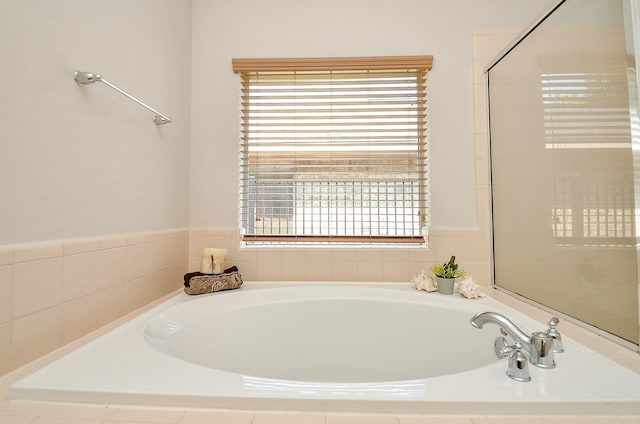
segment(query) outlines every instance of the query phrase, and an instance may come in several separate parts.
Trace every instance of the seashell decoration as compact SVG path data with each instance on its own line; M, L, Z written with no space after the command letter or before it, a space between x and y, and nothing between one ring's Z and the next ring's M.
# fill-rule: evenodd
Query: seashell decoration
M411 280L417 290L423 290L427 292L432 292L437 291L437 284L434 276L426 274L424 270L421 273L413 277Z
M466 298L472 299L485 297L486 295L480 291L480 287L470 276L465 278L456 284L455 291Z

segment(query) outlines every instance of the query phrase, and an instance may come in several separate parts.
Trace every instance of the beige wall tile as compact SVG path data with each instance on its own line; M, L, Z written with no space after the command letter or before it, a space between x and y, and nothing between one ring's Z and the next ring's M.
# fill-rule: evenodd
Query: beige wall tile
M489 263L490 259L491 239L487 236L472 236L470 237L463 237L459 256L460 264L462 261L471 262L482 262Z
M82 336L92 331L98 327L98 294L94 293L87 296L69 301L62 304L61 325L61 343L65 344Z
M307 272L306 261L302 260L300 261L286 261L282 262L282 279L286 281L303 281L307 280Z
M209 234L211 229L207 228L190 228L189 230L189 234L192 239L195 237L200 236L208 236Z
M244 281L258 280L257 269L257 261L246 261L248 262L241 261L237 261L233 263L238 267L238 269Z
M360 248L356 250L356 256L358 261L375 262L381 262L385 260L386 249L374 248Z
M282 249L273 249L270 248L266 249L257 249L257 261L270 261L274 262L282 260Z
M149 276L144 276L144 277L129 281L126 283L127 291L127 313L143 306L147 303L152 300L152 290Z
M0 246L0 265L12 265L14 261L13 260L13 246L7 245L3 246Z
M187 263L189 255L189 241L187 237L177 237L173 238L168 238L168 256L169 266L175 266Z
M127 288L125 283L98 291L98 325L104 325L124 315L128 312L127 307Z
M8 321L12 318L13 286L13 267L10 265L0 266L0 324Z
M189 244L189 262L196 262L200 263L203 248L211 247L207 245L208 241L208 235L192 235Z
M333 273L332 270L332 261L308 261L307 264L307 279L313 281L331 281Z
M149 247L149 271L154 272L163 270L167 269L170 265L169 258L169 240L162 240L152 243Z
M182 287L182 277L187 270L186 262L189 246L187 229L100 237L92 237L4 246L0 246L0 325L9 336L2 339L0 350L0 374L6 372L7 367L14 368L90 331L119 317L132 310ZM26 350L32 352L23 359L15 359ZM34 336L38 331L45 336ZM48 323L42 316L48 315Z
M127 265L128 271L127 276L127 280L135 279L143 277L149 274L150 254L150 244L139 244L137 245L129 246L127 249Z
M187 272L187 268L186 265L181 265L179 266L175 266L168 269L167 274L167 288L169 292L179 289L184 287L184 276Z
M288 249L282 249L282 260L285 262L305 262L307 259L307 249L303 248L298 249L294 248Z
M424 271L427 272L429 271L430 263L429 264L421 261L419 262L412 262L414 261L408 263L408 269L409 281L415 276L419 274Z
M100 249L103 250L111 249L121 247L127 247L128 239L126 233L121 235L115 235L107 236L100 238Z
M87 238L69 239L63 241L63 249L64 255L71 255L83 253L92 252L100 250L100 239L96 237Z
M307 261L311 262L316 261L326 262L331 260L333 253L333 249L325 248L316 248L312 249L307 249L307 253L306 257Z
M27 243L14 246L14 263L31 261L35 261L48 258L59 257L63 255L63 245L61 241L45 241L47 242Z
M99 267L99 288L102 289L114 286L123 283L127 280L127 248L124 247L104 250L100 252Z
M332 264L332 281L357 281L358 275L358 270L355 262L343 262L333 261Z
M153 236L151 232L140 232L138 233L132 233L127 235L127 243L129 246L138 244L142 244L151 243L153 240Z
M256 249L252 249L242 248L242 249L232 246L230 250L232 259L234 263L237 262L247 262L251 261L255 262L257 260L257 256Z
M432 263L435 261L435 250L432 248L415 248L409 250L409 261L415 262L419 262Z
M11 344L11 367L15 368L25 364L47 353L52 351L60 346L61 326L61 308L59 304L57 306L16 319L12 323Z
M382 260L385 262L395 261L400 262L406 262L409 260L411 248L390 248L382 250Z
M199 272L201 267L201 265L200 261L195 262L190 260L188 268L189 272Z
M444 262L448 261L451 255L460 256L462 248L462 237L455 235L449 236L444 233L440 235L436 235L435 240L435 253L436 251L435 260L437 262Z
M7 323L0 324L0 376L5 374L11 370L10 356L11 348L11 323L7 322Z
M149 274L149 279L150 301L155 300L169 293L168 282L168 271L165 270Z
M261 261L257 261L256 276L257 279L263 281L278 281L282 279L282 262L279 260L273 260Z
M358 260L358 255L356 249L340 248L338 249L332 249L332 254L331 261L350 262L354 262Z
M359 261L357 264L357 281L368 282L376 282L381 281L383 274L383 263L380 261Z
M409 282L411 277L409 271L409 261L395 261L393 262L383 262L383 268L382 281L389 282Z
M59 304L62 298L62 257L53 258L36 261L20 263L15 265L13 275L14 280L13 295L13 314L14 318L21 317L34 312L43 310Z
M97 292L99 279L99 261L100 257L99 252L82 253L63 257L63 274L62 297L63 302L72 299L85 296L89 294Z
M232 237L225 235L208 235L207 238L207 245L206 247L230 249L232 245Z

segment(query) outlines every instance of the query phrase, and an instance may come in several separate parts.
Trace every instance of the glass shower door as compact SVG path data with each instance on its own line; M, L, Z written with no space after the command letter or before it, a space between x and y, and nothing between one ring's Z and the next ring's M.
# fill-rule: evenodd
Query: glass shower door
M639 337L638 314L638 274L636 220L636 191L631 122L634 108L629 88L635 88L635 74L629 72L622 0L602 0L588 1L567 0L503 57L488 69L494 247L494 280L496 285L591 325L637 345Z

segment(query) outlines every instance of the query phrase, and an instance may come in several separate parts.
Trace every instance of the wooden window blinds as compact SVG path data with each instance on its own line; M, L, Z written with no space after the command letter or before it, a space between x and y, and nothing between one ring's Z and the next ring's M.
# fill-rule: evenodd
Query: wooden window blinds
M241 148L240 217L244 241L252 244L321 243L424 243L423 230L428 221L427 122L426 82L433 56L403 56L397 57L275 59L232 59L233 70L241 75Z

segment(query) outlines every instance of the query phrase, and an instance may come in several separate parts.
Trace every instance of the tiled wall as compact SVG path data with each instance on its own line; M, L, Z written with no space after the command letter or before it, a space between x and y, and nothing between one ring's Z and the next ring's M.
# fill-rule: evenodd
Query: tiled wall
M199 271L201 251L206 247L228 248L226 266L237 265L245 280L266 281L373 281L406 282L423 270L427 270L435 262L443 262L449 259L450 255L456 255L458 261L473 277L479 284L490 285L490 240L486 225L484 228L460 229L435 228L430 231L428 248L310 248L301 246L286 248L240 248L239 235L236 229L215 228L191 229L189 267L190 271Z
M189 231L185 229L158 232L127 234L97 238L86 238L0 246L0 376L20 366L181 287L182 277L187 268Z

